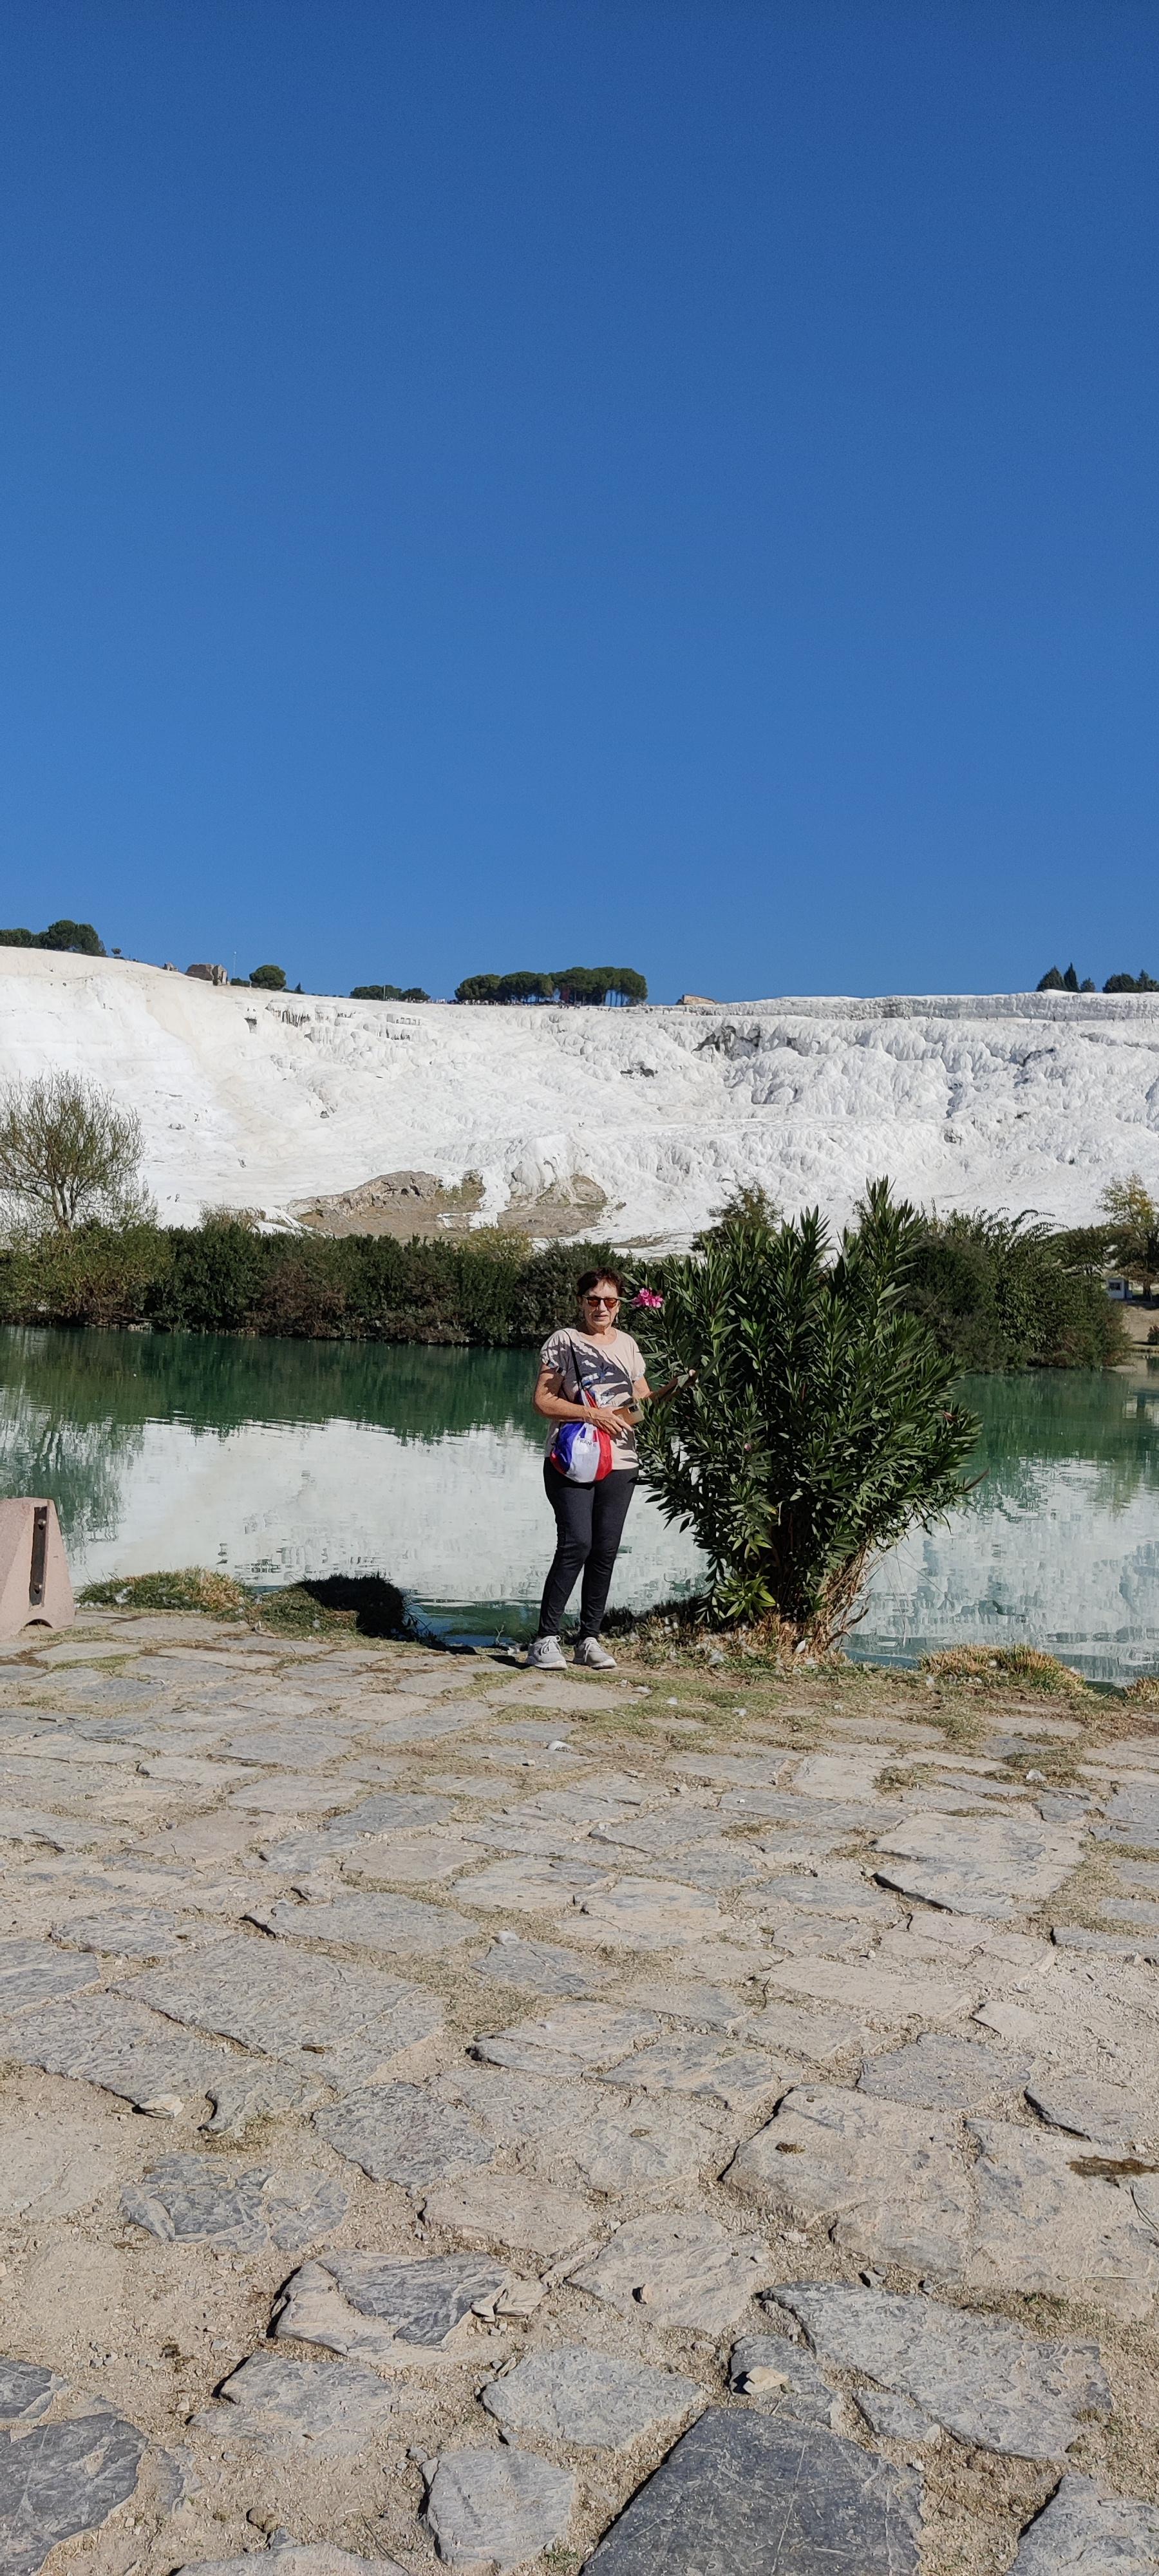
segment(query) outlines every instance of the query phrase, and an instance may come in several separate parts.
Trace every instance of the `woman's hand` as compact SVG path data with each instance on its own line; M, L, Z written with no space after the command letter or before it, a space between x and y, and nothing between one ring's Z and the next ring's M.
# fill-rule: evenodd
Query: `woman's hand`
M634 1416L626 1409L602 1406L590 1406L586 1416L613 1438L621 1437L624 1432L634 1427Z

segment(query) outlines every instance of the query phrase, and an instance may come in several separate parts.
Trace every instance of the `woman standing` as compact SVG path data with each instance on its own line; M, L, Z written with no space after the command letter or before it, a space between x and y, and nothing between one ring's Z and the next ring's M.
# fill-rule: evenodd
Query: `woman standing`
M646 1380L644 1359L634 1339L616 1324L625 1283L614 1270L583 1273L578 1284L581 1328L554 1332L542 1347L533 1408L552 1426L544 1472L545 1489L556 1518L557 1542L542 1601L537 1634L528 1651L528 1665L539 1670L564 1667L560 1630L566 1605L583 1569L576 1664L614 1670L616 1658L598 1641L613 1569L638 1474L635 1428L638 1405L652 1394ZM574 1482L554 1463L551 1452L561 1424L584 1423L607 1433L611 1446L610 1471L592 1482Z

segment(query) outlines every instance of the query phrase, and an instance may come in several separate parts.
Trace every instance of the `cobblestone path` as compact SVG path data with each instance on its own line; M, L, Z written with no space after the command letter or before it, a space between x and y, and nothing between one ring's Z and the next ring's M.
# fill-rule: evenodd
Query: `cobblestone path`
M50 1646L0 1654L0 2568L5 2574L354 2576L449 2567L633 2576L1158 2575L1159 1733L1014 1700L967 1727L911 1684L747 1682L630 1668L601 1683L327 1636L301 1644L200 1619L101 1614Z

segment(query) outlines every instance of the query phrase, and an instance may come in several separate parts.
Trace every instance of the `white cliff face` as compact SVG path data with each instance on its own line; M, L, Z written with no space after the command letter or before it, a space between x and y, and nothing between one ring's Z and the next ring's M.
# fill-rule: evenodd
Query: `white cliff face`
M146 1132L147 1176L166 1222L193 1221L205 1203L260 1207L274 1218L300 1200L353 1187L379 1173L422 1168L450 1186L478 1173L485 1189L479 1221L587 1175L605 1192L608 1211L587 1230L681 1243L737 1184L761 1183L787 1213L816 1202L838 1223L848 1215L868 1176L887 1172L899 1190L927 1205L1035 1210L1064 1223L1093 1221L1106 1178L1133 1168L1159 1193L1159 997L1049 995L753 1002L704 1010L411 1007L225 989L127 962L0 949L0 1079L69 1068L100 1082L138 1110Z

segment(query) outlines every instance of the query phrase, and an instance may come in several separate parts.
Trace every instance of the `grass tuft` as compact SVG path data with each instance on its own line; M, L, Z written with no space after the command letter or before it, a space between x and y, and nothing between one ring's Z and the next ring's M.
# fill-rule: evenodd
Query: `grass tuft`
M1055 1697L1087 1701L1092 1695L1081 1676L1054 1656L1026 1645L1017 1644L1007 1647L963 1645L933 1652L922 1659L922 1670L943 1684L979 1682L992 1686L1010 1683Z
M349 1633L414 1642L419 1633L398 1587L382 1576L334 1577L304 1581L275 1591L259 1592L218 1571L194 1567L105 1580L86 1586L78 1596L82 1607L110 1607L144 1611L189 1611L244 1623L252 1629L297 1636L319 1633Z
M86 1585L77 1597L82 1606L126 1607L136 1610L189 1610L225 1619L247 1619L252 1596L232 1576L201 1568L192 1568L111 1579Z

